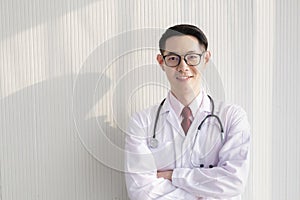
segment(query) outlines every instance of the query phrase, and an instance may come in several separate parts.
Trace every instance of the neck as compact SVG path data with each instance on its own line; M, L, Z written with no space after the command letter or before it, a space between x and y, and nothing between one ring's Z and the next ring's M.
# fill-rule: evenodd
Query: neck
M185 106L187 106L197 97L200 92L200 87L199 90L195 90L190 92L185 92L173 90L171 90L172 93L178 100L179 101Z

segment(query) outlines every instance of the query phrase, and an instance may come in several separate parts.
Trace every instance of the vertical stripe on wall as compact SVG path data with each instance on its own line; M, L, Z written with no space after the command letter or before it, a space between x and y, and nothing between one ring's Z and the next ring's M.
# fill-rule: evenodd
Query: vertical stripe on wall
M158 41L165 28L178 23L191 23L200 27L208 37L212 60L204 76L209 91L214 97L241 105L247 111L253 134L252 166L248 183L242 199L294 199L300 197L299 148L300 138L296 126L299 119L299 93L297 89L299 82L299 1L268 0L264 1L214 0L193 0L189 1L169 0L137 0L89 0L15 1L3 0L0 4L0 200L27 199L128 199L122 170L123 162L122 150L128 118L133 113L161 100L166 94L169 88L166 77L157 64Z
M300 145L300 139L298 126L299 124L299 98L300 94L299 89L299 80L300 74L299 65L300 39L299 41L300 29L299 23L300 19L299 9L300 11L300 5L299 1L295 0L290 1L276 0L276 13L275 20L276 22L274 36L274 52L273 85L273 102L272 109L273 113L272 150L272 162L273 170L271 175L272 179L272 192L274 200L289 199L299 199L300 195L299 189L300 187Z
M253 84L253 128L252 126L253 134L253 175L253 199L272 199L271 190L272 184L271 180L272 168L271 164L272 152L272 144L270 140L272 137L272 96L273 88L272 83L273 57L274 43L273 45L274 35L274 2L271 0L265 1L254 1L254 29L253 33L255 38L254 43Z

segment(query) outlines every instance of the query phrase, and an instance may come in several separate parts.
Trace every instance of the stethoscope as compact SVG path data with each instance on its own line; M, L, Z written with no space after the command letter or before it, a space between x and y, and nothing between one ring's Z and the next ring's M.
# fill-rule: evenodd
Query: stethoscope
M214 102L212 98L208 95L207 95L210 100L212 107L211 112L212 113L208 115L203 119L198 127L198 128L194 141L194 145L193 143L192 149L194 148L195 142L198 136L198 132L200 131L202 126L207 119L211 117L212 117L216 118L219 124L220 128L220 134L222 144L224 141L224 133L223 126L220 119L217 115L214 114ZM152 148L157 148L158 146L158 141L156 138L156 130L157 124L159 117L160 112L163 105L166 99L162 99L164 100L161 102L157 111L154 126L153 135L151 139L150 140L149 146Z

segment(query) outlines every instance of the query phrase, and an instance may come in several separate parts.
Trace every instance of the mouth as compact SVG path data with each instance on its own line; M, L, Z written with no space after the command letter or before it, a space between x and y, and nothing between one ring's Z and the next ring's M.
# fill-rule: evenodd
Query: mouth
M180 75L182 76L177 76L176 79L181 81L190 80L188 79L195 77L191 75L190 76L188 75L184 75L186 76Z

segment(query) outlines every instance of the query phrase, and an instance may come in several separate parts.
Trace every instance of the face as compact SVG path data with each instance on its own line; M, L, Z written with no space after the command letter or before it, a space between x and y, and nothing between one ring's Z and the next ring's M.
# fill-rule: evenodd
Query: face
M201 73L204 69L209 60L210 56L210 52L205 51L204 45L200 45L196 37L188 35L182 36L174 36L167 39L165 45L165 50L163 55L157 55L157 59L162 69L166 74L171 86L171 91L176 95L183 95L192 93L196 95L200 92L201 84ZM184 55L192 53L202 54L200 63L196 66L192 66L187 64L184 60ZM178 66L172 67L167 66L163 56L168 55L174 53L181 56L181 60Z

